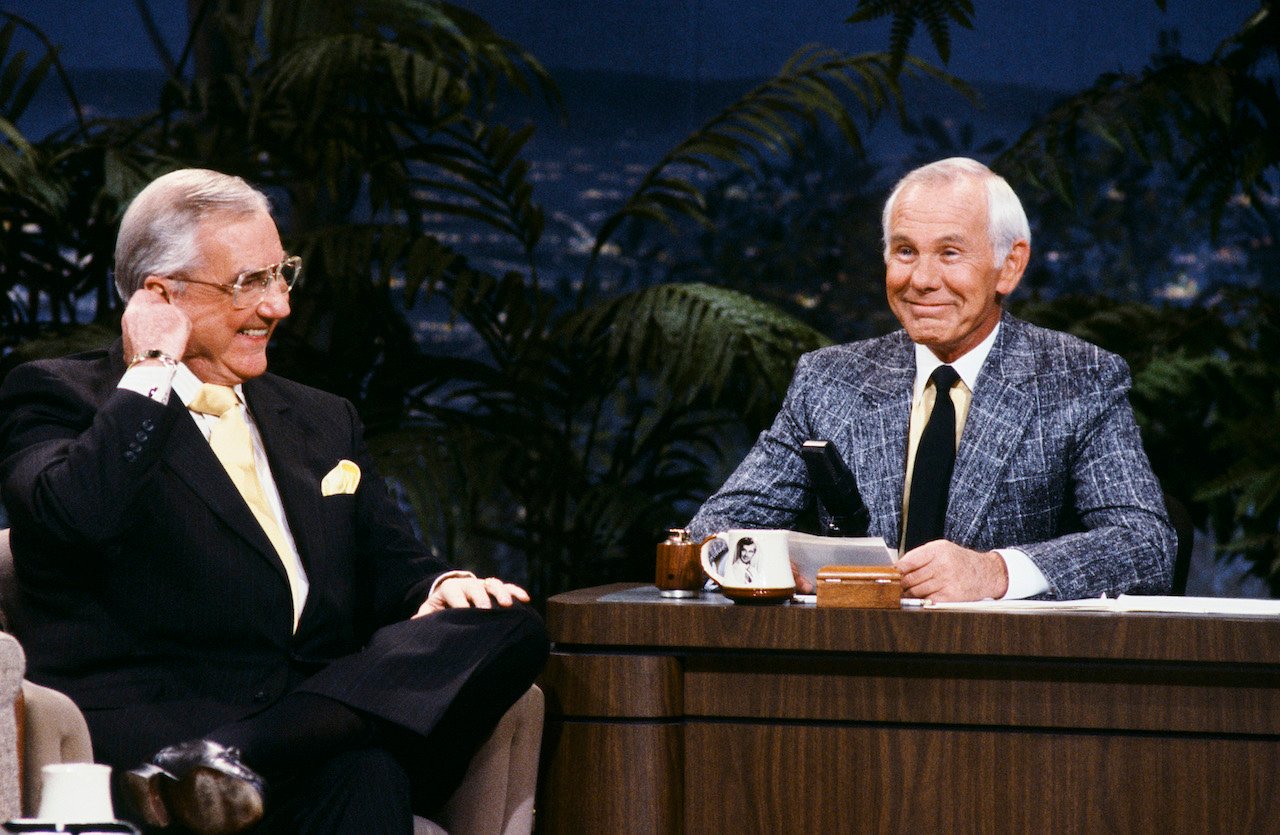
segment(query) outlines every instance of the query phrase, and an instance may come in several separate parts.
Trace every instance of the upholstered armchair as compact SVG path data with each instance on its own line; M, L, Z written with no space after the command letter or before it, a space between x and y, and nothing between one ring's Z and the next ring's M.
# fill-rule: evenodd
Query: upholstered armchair
M24 680L25 660L19 641L9 634L0 633L0 821L34 813L39 804L41 766L53 762L92 762L89 734L82 714L68 696ZM511 707L473 760L462 784L448 803L440 821L415 818L415 835L478 835L528 833L532 831L538 762L544 714L544 695L535 685ZM15 585L8 530L0 529L0 624L5 624L3 608L11 606Z

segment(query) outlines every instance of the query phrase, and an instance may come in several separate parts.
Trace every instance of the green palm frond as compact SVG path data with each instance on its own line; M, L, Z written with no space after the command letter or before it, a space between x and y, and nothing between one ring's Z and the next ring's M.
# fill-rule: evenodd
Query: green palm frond
M1148 407L1144 411L1148 414L1166 409L1169 403L1189 403L1209 396L1222 389L1224 382L1231 377L1233 370L1230 363L1225 357L1214 355L1190 355L1176 352L1155 357L1134 375L1131 397L1134 401Z
M66 184L48 175L47 159L45 154L29 142L13 123L0 116L0 188L5 194L5 206L0 212L10 221L16 220L16 213L24 203L46 214L54 214L66 197Z
M1274 0L1262 0L1259 4L1260 8L1245 21L1240 30L1227 38L1215 50L1213 59L1240 65L1255 65L1268 56L1274 58L1280 49L1280 17L1277 13Z
M445 113L455 113L469 101L470 93L465 77L453 63L403 44L361 32L344 32L299 41L271 65L264 89L265 99L298 110L304 133L314 133L321 124L337 114L351 115L347 112L355 102L361 109L422 114L434 121L443 118ZM377 83L381 96L374 98L367 97L371 82Z
M9 19L0 30L0 115L11 121L17 121L25 111L36 91L43 82L54 62L54 53L49 52L44 55L28 70L26 66L27 56L24 50L20 50L10 56L12 41L19 28L15 21Z
M677 216L706 222L702 191L691 173L726 166L745 171L755 170L768 156L792 154L802 141L801 127L827 121L835 125L848 143L857 150L862 148L862 139L846 97L853 96L872 120L888 105L900 105L900 94L885 53L873 53L851 56L819 46L807 46L794 53L777 76L753 88L687 137L651 168L624 206L604 221L597 235L592 254L592 263L614 233L628 218L643 218L674 227ZM912 66L963 89L961 83L913 59Z
M412 426L371 436L368 443L381 475L390 482L395 492L413 510L412 517L422 529L418 532L447 563L487 574L496 573L491 556L493 538L484 535L484 530L498 527L498 521L514 503L500 477L517 450L490 435L464 425L426 429Z
M1059 104L996 160L996 167L1018 180L1051 190L1070 203L1074 201L1074 185L1066 162L1082 151L1085 141L1092 136L1120 153L1132 149L1145 160L1174 158L1188 120L1199 117L1225 123L1231 108L1232 77L1225 68L1182 61L1139 75L1105 74L1091 87Z
M565 336L584 343L601 342L610 360L627 369L632 376L651 375L658 389L683 394L687 402L702 396L730 408L740 409L756 423L765 422L779 404L801 353L829 344L829 340L811 328L772 307L737 291L696 283L657 286L599 304L565 321Z
M1198 62L1167 55L1138 75L1105 74L1087 89L1063 101L1021 136L993 165L1014 179L1051 190L1071 205L1078 199L1071 171L1072 161L1096 152L1091 143L1120 154L1133 153L1146 162L1167 161L1186 184L1189 198L1207 197L1212 228L1216 230L1226 204L1238 192L1250 197L1270 188L1268 177L1280 164L1280 90L1257 74L1267 61L1274 61L1280 41L1280 18L1268 3L1240 32L1222 43L1210 61Z
M5 195L4 220L9 223L21 222L18 216L25 206L48 215L55 214L67 198L67 184L52 174L50 154L26 137L15 125L26 111L34 95L55 67L62 74L56 59L56 51L51 47L29 67L27 51L21 49L13 50L14 38L23 27L40 33L8 12L3 12L4 25L0 27L0 187Z
M304 257L304 282L289 329L326 331L331 342L326 351L358 367L378 348L368 338L369 333L397 333L408 340L406 328L398 309L410 308L434 293L447 297L452 315L468 324L484 344L491 361L504 365L514 363L545 336L554 308L554 300L514 272L499 278L472 267L465 257L434 236L418 234L398 224L348 224L309 231L291 240L293 250ZM319 317L333 318L332 324L320 328ZM344 310L341 317L332 317L335 308ZM412 362L406 355L397 361Z
M1205 485L1197 496L1202 499L1229 498L1234 500L1237 514L1242 517L1264 514L1275 518L1277 505L1280 501L1280 466L1267 466L1256 459L1240 460L1221 477ZM1254 431L1270 431L1273 425L1271 416L1265 428L1259 420L1250 428ZM1276 452L1276 445L1272 444L1272 452Z
M416 202L421 211L443 213L478 221L511 235L523 249L531 270L536 272L532 255L545 227L544 211L533 200L533 189L528 177L530 164L519 155L535 130L531 124L515 131L505 125L491 125L467 120L442 132L441 140L418 144L408 150L409 157L422 164L428 173L415 178L415 185L422 191Z
M555 309L555 301L550 295L527 283L523 275L511 272L497 278L480 271L467 269L456 271L451 289L451 306L453 311L468 322L484 342L491 358L504 367L527 364L533 359L533 367L528 370L534 373L547 373L553 369L538 366L538 362L546 357L549 346L545 341Z
M527 94L537 85L552 104L560 102L553 81L539 61L516 43L497 34L483 18L456 5L425 0L342 0L323 4L279 3L271 5L265 24L269 54L292 56L306 67L305 53L316 53L315 62L349 67L353 71L349 79L369 81L372 72L386 71L386 81L405 103L415 100L414 91L431 91L437 86L464 101L473 97L489 102L501 85L509 85ZM379 42L388 48L380 55L370 51L368 45L336 43L354 34L367 42ZM444 78L466 81L455 85L444 84ZM370 63L351 62L363 55Z
M1230 541L1219 547L1223 550L1242 551L1267 567L1273 587L1280 587L1280 435L1275 428L1280 420L1280 401L1273 394L1269 407L1224 422L1213 445L1226 463L1218 476L1202 484L1196 496L1197 500L1228 502L1233 510L1231 520L1236 526ZM1269 381L1275 392L1276 375L1271 371Z
M890 38L891 72L896 75L902 68L918 23L923 22L935 49L944 64L949 62L951 43L950 24L954 22L964 28L973 30L974 7L971 0L859 0L857 11L847 19L848 23L866 22L893 15Z
M65 68L58 57L58 49L39 28L22 16L6 10L0 10L0 16L5 22L0 31L0 115L16 123L40 87L49 71L53 71L75 117L77 132L82 139L89 139L83 111L78 96ZM44 48L44 53L29 72L25 72L26 55L24 50L19 50L10 58L9 53L14 35L23 29L36 38Z

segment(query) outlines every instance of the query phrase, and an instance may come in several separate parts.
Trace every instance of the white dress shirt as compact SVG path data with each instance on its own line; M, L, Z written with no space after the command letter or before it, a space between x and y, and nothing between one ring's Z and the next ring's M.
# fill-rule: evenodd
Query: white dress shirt
M906 476L903 505L902 531L906 531L907 498L910 494L911 478L916 449L932 408L935 396L933 388L926 389L929 378L935 369L944 364L928 347L915 344L916 373L913 391ZM958 446L981 369L994 345L1000 326L998 322L994 330L977 346L950 364L959 376L961 385L953 387L950 393L955 407L956 421L956 442ZM1002 599L1016 599L1028 597L1049 591L1049 582L1027 554L1016 548L995 549L1005 562L1008 574L1008 588Z

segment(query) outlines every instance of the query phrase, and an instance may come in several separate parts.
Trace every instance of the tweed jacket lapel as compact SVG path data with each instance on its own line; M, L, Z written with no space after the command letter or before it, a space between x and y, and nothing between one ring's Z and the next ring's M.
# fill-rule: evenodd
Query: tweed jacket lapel
M947 539L959 542L976 541L995 495L994 485L1006 479L1016 449L1030 428L1036 399L1034 391L1034 360L1020 321L1004 312L1000 333L980 373L957 453L944 532Z
M863 403L853 429L855 475L870 518L870 530L882 532L886 541L895 547L899 539L911 400L915 369L914 348L904 331L898 331L887 339L886 350L877 360L859 388Z

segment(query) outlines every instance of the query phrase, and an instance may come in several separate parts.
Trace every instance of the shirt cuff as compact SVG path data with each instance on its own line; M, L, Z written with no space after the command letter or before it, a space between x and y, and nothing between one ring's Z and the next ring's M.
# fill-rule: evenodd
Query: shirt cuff
M1024 551L1013 548L1006 548L995 551L1004 559L1008 575L1008 588L1002 599L1021 599L1044 593L1049 591L1049 583L1041 571Z
M442 582L449 579L458 578L475 578L476 576L473 572L462 570L451 570L444 573L437 578L433 583L429 592L428 597L434 594Z
M127 370L119 381L117 388L133 391L161 404L168 404L176 368L168 365L135 365Z

